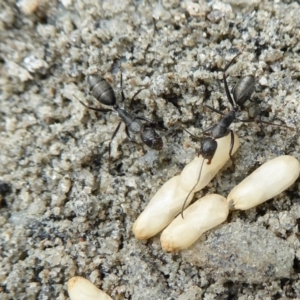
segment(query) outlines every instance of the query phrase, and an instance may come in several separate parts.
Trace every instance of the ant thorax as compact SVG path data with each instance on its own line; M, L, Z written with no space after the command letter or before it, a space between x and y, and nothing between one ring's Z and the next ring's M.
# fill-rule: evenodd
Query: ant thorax
M132 121L129 125L128 123L128 130L131 132L136 133L140 133L142 132L144 127L140 120L136 120Z

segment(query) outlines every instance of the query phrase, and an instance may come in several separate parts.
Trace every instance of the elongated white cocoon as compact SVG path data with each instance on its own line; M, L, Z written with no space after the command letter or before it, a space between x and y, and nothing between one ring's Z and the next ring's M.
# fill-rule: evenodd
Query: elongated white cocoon
M228 215L229 210L226 198L217 194L209 194L198 200L190 206L184 211L184 220L180 215L176 217L170 225L163 231L160 239L163 250L167 252L172 252L184 249L193 244L203 233L225 221Z
M71 300L112 300L112 298L106 294L106 293L99 289L93 284L88 280L82 277L78 276L74 277L73 277L69 280L67 285L68 291L69 296Z
M261 166L250 175L247 177L231 191L227 198L230 209L237 209L244 210L252 208L270 199L279 194L293 184L299 176L300 168L299 161L294 157L286 155L287 156L281 156L271 160Z
M180 211L184 200L187 196L189 191L182 189L179 183L179 176L175 176L165 183L154 196L151 200L146 208L138 218L135 222L133 226L133 231L136 237L136 238L144 240L149 238L153 236L159 232L169 224ZM190 201L193 196L192 192L188 200Z
M138 239L146 239L150 238L165 228L173 220L175 216L179 214L182 208L184 201L196 183L198 178L203 158L202 156L196 158L185 167L180 175L172 178L163 185L152 198L147 206L135 222L133 226L133 232ZM231 140L230 134L227 136L217 140L218 146L214 157L210 165L208 165L204 162L200 180L193 192L190 195L186 204L187 206L193 198L194 192L198 191L209 183L229 159L229 152ZM236 151L240 144L237 136L235 133L234 147L232 153Z

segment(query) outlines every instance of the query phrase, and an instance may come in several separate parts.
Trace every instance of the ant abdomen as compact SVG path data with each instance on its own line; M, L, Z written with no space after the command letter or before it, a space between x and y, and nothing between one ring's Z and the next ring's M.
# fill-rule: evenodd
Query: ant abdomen
M234 88L232 92L236 104L237 104L241 107L243 107L244 104L247 99L249 99L254 90L255 86L255 81L254 76L250 75L248 75L246 76L241 78L238 82Z
M113 89L109 83L104 79L96 75L89 75L88 77L88 81L90 86L90 90L93 97L98 100L102 104L110 106L114 106L116 103L116 97Z
M161 137L156 133L155 129L149 126L145 126L143 131L141 134L141 139L146 145L152 149L157 150L161 150L163 147L163 142Z

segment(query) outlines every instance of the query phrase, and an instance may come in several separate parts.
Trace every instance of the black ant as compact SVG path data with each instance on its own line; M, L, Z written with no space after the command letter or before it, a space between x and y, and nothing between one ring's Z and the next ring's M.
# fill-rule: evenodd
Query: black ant
M156 150L161 150L163 147L163 142L161 137L157 133L154 128L154 126L159 127L158 124L146 118L139 116L134 115L118 105L114 91L110 84L104 79L96 75L89 75L87 79L90 86L90 91L93 97L97 100L102 104L113 107L111 108L116 111L119 116L121 120L117 126L113 134L109 143L109 170L110 167L111 144L119 129L122 122L126 123L125 124L125 131L127 136L130 141L136 142L131 138L130 133L136 134L140 134L140 137L143 143L149 147ZM113 111L110 109L97 108L88 106L79 100L80 103L85 107L89 109L97 111L104 112ZM122 72L120 78L121 97L121 101L124 102L125 98L123 90L123 85ZM132 101L137 95L141 90L135 93L131 100ZM147 125L141 122L142 121L146 121Z
M198 177L196 183L185 199L182 207L181 214L182 218L186 203L190 195L200 181L204 160L207 159L207 164L210 165L218 146L216 139L227 136L230 132L231 138L229 153L230 158L233 162L232 153L234 145L234 132L228 127L234 122L243 122L247 123L254 122L278 126L288 128L290 127L260 120L261 119L256 119L242 120L238 118L244 106L245 101L249 99L254 90L255 84L254 76L248 75L240 79L232 91L232 97L229 91L226 72L228 69L242 52L239 52L227 65L223 71L223 81L227 98L232 108L228 113L224 113L208 105L204 106L224 116L214 125L204 130L204 135L208 135L208 137L204 138L201 144L201 148L198 154L198 156L202 155L203 159ZM210 131L210 133L206 132Z

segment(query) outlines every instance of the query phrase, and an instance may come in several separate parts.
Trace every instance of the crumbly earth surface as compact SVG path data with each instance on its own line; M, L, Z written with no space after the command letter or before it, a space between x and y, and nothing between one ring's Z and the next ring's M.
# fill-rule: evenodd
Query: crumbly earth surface
M134 239L132 225L151 197L164 182L179 172L196 155L200 144L179 127L182 126L198 137L221 116L206 108L204 103L223 111L230 107L224 89L221 70L239 51L243 50L236 62L227 72L230 90L241 76L254 75L256 79L255 91L240 117L245 120L261 114L263 120L285 124L295 130L266 124L236 123L232 126L241 139L241 147L235 155L235 168L226 166L200 194L218 193L226 197L232 188L265 161L283 154L290 154L299 159L300 85L299 3L295 1L198 1L60 0L0 1L0 290L1 300L16 299L68 299L66 283L73 275L84 276L115 299L148 300L245 299L300 299L300 243L298 226L300 218L299 180L288 190L262 205L244 212L232 212L226 223L204 235L187 253L167 254L162 251L158 236L144 242ZM120 70L122 70L126 101L120 104L130 111L164 125L168 130L159 132L164 141L164 148L158 152L142 146L137 135L137 144L126 139L123 125L113 141L111 155L111 175L108 171L108 144L120 118L114 113L102 113L88 110L78 101L97 107L101 106L89 93L87 76L96 72L113 86L120 102ZM133 99L139 89L144 89Z

